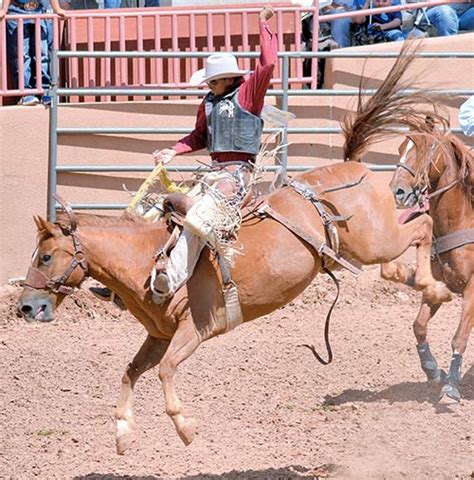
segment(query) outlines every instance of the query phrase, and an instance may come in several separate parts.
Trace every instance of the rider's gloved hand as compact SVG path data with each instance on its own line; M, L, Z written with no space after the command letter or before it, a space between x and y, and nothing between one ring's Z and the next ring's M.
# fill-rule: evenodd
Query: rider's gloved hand
M170 148L166 148L168 149L157 150L153 152L153 155L155 162L156 165L160 163L164 164L165 165L171 161L177 153L174 149Z

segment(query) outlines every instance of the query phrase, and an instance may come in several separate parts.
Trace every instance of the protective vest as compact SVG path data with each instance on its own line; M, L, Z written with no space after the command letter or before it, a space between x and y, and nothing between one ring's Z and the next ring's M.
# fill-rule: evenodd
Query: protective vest
M212 93L208 93L205 98L205 109L207 124L207 137L208 149L211 154L219 152L240 152L247 153L251 155L257 155L260 148L261 135L263 127L263 120L259 117L243 109L238 102L238 96L239 88L226 95L216 97Z

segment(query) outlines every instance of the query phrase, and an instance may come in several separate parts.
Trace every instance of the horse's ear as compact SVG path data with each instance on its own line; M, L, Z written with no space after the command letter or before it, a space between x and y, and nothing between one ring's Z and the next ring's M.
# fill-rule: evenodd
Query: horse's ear
M59 230L57 226L46 220L40 216L34 216L34 221L37 227L38 231L38 233L43 233L48 234L52 236L56 236L59 232Z

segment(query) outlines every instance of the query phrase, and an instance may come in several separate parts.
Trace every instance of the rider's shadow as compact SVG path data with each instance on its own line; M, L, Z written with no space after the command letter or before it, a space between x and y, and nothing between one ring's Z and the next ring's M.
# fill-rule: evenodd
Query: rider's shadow
M439 403L439 396L441 389L441 385L432 384L424 382L403 382L389 387L381 391L348 389L336 396L328 395L324 396L323 406L340 405L353 402L359 402L370 403L374 402L387 401L391 404L401 402L406 402L431 403L440 413L451 411ZM474 365L467 370L463 376L460 389L462 400L469 401L474 401Z

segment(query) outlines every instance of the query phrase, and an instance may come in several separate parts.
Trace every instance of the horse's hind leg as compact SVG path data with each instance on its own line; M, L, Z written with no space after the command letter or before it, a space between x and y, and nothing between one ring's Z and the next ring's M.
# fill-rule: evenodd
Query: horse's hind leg
M436 360L430 350L429 344L427 340L427 329L428 323L435 314L439 308L441 304L429 304L424 301L421 305L419 312L414 322L413 327L414 332L417 342L417 350L421 365L422 368L426 375L428 380L433 381L438 383L443 381L446 376L445 372L439 368Z
M195 351L202 341L196 329L191 317L181 321L163 358L160 363L159 374L163 387L164 395L166 403L166 412L170 416L181 439L187 446L192 442L195 432L195 421L191 416L185 417L183 407L176 393L174 378L178 365L187 358Z
M410 268L403 264L398 262L390 262L382 265L381 274L383 278L394 281L405 283L414 287L415 289L423 291L423 299L429 303L436 304L451 300L451 295L446 285L441 282L435 280L432 274L431 265L432 227L432 218L425 214L420 216L406 224L399 226L398 243L399 252L395 257L400 255L404 252L411 246L416 246L416 270L413 272Z
M163 356L169 344L168 340L161 340L148 336L133 360L128 366L122 378L121 388L115 415L116 421L116 441L117 453L122 454L129 448L133 440L134 421L133 418L133 390L136 382L143 373L157 365Z
M447 395L450 398L459 402L461 397L459 390L459 386L461 382L461 376L462 356L466 348L470 333L474 325L474 276L468 284L463 293L463 307L461 320L452 341L452 347L453 353L451 359L450 367L446 383L442 388L441 396Z

